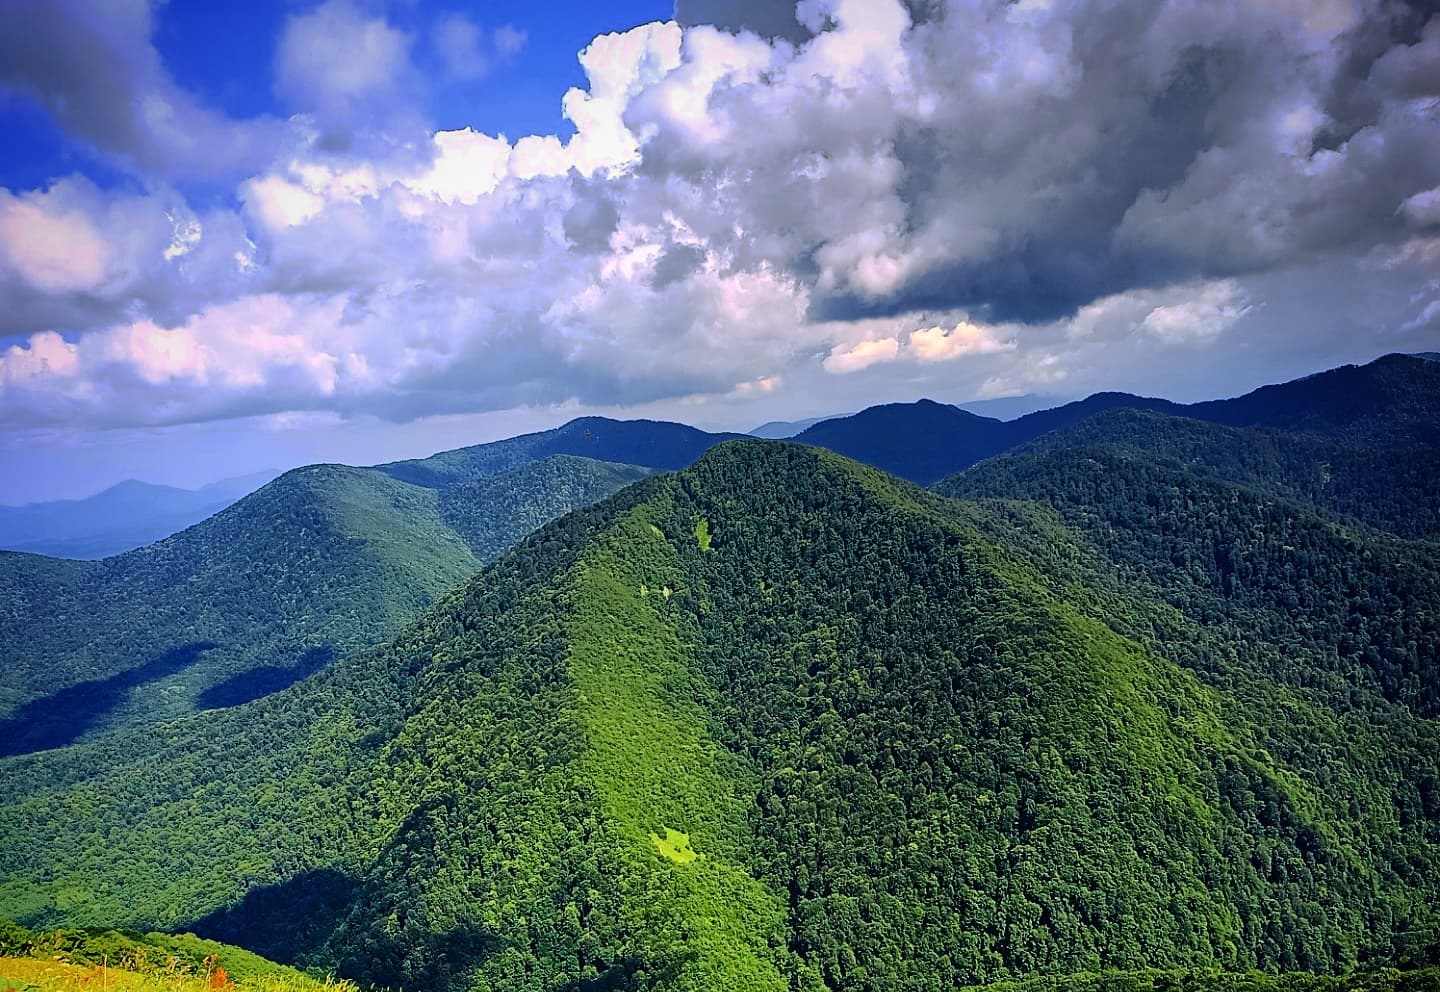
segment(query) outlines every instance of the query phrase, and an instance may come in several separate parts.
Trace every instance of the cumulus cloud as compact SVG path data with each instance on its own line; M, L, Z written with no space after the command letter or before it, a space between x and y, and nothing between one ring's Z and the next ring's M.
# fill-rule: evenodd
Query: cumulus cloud
M574 134L503 137L468 128L414 136L415 51L435 50L458 78L523 40L455 17L413 37L348 0L332 0L291 18L276 55L276 87L300 113L291 142L235 182L235 207L198 211L164 183L112 193L72 177L42 190L0 192L0 330L23 338L0 357L3 423L157 423L293 411L365 412L398 419L537 403L642 404L706 395L756 403L793 389L884 384L908 394L932 380L990 395L1100 381L1119 370L1191 369L1243 335L1250 354L1315 356L1366 340L1404 342L1433 332L1433 240L1440 183L1440 22L1392 0L1010 3L994 1L803 0L788 21L760 3L682 2L682 19L595 38L578 56L587 81L562 97Z
M967 355L981 355L1013 350L1018 346L1015 337L1007 337L997 328L984 327L967 321L960 321L948 330L939 326L915 330L909 336L909 348L918 360L927 362L946 361Z
M241 176L262 166L290 139L285 125L272 119L237 121L204 104L176 84L151 41L154 8L150 0L110 0L99 4L82 0L8 0L0 6L0 91L17 92L43 106L70 134L126 165L152 174L224 179Z
M224 208L198 213L176 191L162 186L147 194L107 192L81 177L68 177L44 189L16 194L0 188L0 335L28 334L46 330L80 330L112 322L136 307L162 320L180 319L193 308L243 290L248 283L246 264L253 246L239 217Z
M25 285L41 294L93 291L100 288L111 267L111 249L82 211L67 208L52 209L47 197L33 196L19 198L0 190L0 250L8 267Z
M843 374L857 372L879 363L892 362L899 356L899 340L895 336L875 339L863 340L850 345L836 345L823 363L827 371Z

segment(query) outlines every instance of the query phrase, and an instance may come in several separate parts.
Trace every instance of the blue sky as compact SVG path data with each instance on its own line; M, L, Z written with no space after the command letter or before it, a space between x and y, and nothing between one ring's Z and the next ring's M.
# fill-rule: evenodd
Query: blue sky
M400 3L388 9L390 22L422 34L428 20L448 13L467 15L481 28L509 27L524 33L524 46L479 78L449 82L437 64L426 67L434 85L426 101L435 126L447 129L468 127L505 134L568 133L572 129L561 113L560 97L568 88L586 83L576 55L595 36L671 17L672 5L663 0L604 3L556 2L543 5L543 18L536 18L537 5L513 0L480 3ZM171 0L156 7L153 43L177 84L235 119L284 114L286 109L276 97L267 72L288 17L304 7L293 0L216 0ZM0 184L11 189L33 188L77 169L107 187L131 178L111 168L83 142L74 140L32 99L11 89L0 101L0 129L6 136L6 150L0 156Z
M1399 0L1217 0L1184 6L1143 0L684 0L674 4L451 4L412 0L109 0L11 0L0 18L0 503L80 495L127 477L184 485L317 460L372 462L540 429L584 413L672 418L726 430L925 396L956 403L1025 394L1070 398L1106 388L1200 400L1387 353L1440 349L1440 16Z

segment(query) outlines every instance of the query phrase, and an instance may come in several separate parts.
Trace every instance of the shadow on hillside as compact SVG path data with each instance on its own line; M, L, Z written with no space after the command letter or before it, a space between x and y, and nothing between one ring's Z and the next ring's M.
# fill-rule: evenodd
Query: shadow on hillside
M262 666L236 675L205 690L196 700L197 709L213 709L237 706L282 690L328 666L336 658L336 651L330 645L307 649L294 664L287 666Z
M328 868L303 872L281 882L251 889L237 902L181 928L202 937L240 946L280 963L333 969L338 976L369 985L396 988L444 988L476 967L501 946L499 940L465 920L447 931L431 932L423 925L423 915L383 899L378 910L355 877Z
M329 869L318 869L300 873L279 883L252 888L237 902L200 918L182 929L202 937L240 946L281 963L294 963L319 950L344 917L358 889L358 881L351 876Z
M22 755L61 747L75 742L124 701L125 695L132 689L170 677L196 664L204 653L217 647L214 642L202 641L174 648L141 665L105 679L82 682L59 690L51 695L24 704L14 717L0 722L0 757Z
M337 963L336 974L365 986L405 989L440 989L474 985L469 978L486 960L504 946L501 940L466 920L444 931L436 932L428 930L421 915L417 918L398 908L383 919L372 916L368 926L349 929L345 935L343 956Z

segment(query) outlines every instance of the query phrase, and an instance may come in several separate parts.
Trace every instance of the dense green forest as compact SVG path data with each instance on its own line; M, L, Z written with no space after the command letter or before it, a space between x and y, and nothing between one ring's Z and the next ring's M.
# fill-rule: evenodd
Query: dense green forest
M519 465L495 476L439 490L402 483L376 470L326 464L294 470L201 524L148 547L94 563L0 552L0 756L54 747L110 729L137 726L201 709L231 706L278 690L324 667L334 658L382 640L536 526L576 506L587 505L645 475L648 470L566 456Z
M1440 731L1433 717L1435 584L1419 543L1292 498L1186 472L1133 453L1090 474L1034 451L946 483L955 501L809 446L746 441L718 446L685 472L647 480L544 526L380 647L349 656L300 684L241 706L0 763L0 911L31 925L96 925L195 932L285 960L404 990L771 989L901 992L1091 972L1077 987L1136 990L1187 988L1173 974L1234 973L1212 987L1270 989L1251 969L1391 975L1375 988L1410 988L1379 966L1435 963L1440 934Z
M1043 435L1017 452L1026 453L1102 448L1108 453L1138 456L1161 466L1250 487L1406 537L1440 539L1440 501L1435 480L1440 479L1440 443L1415 443L1404 433L1387 433L1375 425L1362 440L1336 439L1270 428L1234 428L1179 416L1119 408L1084 420L1071 427ZM1044 488L1032 494L1037 498L1049 498L1050 492ZM1006 459L997 459L997 466L1011 463Z

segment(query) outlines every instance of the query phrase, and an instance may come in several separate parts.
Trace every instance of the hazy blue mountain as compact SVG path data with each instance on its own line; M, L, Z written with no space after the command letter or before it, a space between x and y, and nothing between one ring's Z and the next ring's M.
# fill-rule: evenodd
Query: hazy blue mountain
M1001 420L1011 420L1040 410L1051 409L1068 401L1063 398L1030 394L973 401L955 404L961 409L978 415Z
M1006 448L1003 421L979 416L950 405L924 399L914 402L874 406L852 416L822 421L794 437L796 442L823 447L925 486L963 467Z
M425 458L400 461L374 466L380 471L404 482L434 488L472 479L555 455L570 455L667 471L685 468L716 443L743 435L709 433L683 424L644 420L616 420L600 417L584 417L550 430L443 452Z
M279 472L264 472L219 481L195 490L127 480L83 499L48 501L13 507L0 507L0 549L80 559L97 559L156 542L210 516L273 479Z
M763 439L782 440L792 438L808 428L824 421L848 416L852 414L837 414L790 421L771 421L761 425L748 432L750 436Z

